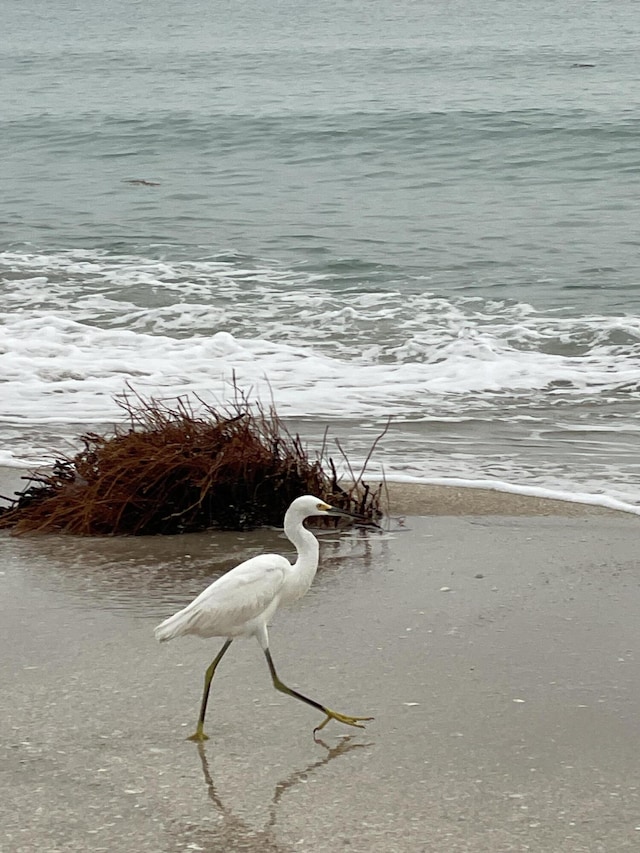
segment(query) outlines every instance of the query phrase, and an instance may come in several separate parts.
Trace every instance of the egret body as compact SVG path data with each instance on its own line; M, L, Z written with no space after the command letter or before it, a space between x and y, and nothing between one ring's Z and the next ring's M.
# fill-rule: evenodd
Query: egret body
M167 641L179 636L191 634L205 638L225 637L225 643L206 671L201 706L196 731L190 739L200 742L207 739L203 729L210 686L217 666L233 640L242 637L255 637L264 652L275 688L320 710L327 717L313 732L320 730L332 719L353 726L364 728L360 723L373 717L355 717L338 713L286 686L278 677L269 648L268 625L280 604L293 602L303 596L310 587L317 570L319 557L319 543L315 536L303 526L306 517L328 515L350 515L332 507L314 496L308 495L295 499L286 512L284 520L284 533L297 550L297 561L292 564L283 556L276 554L259 555L240 564L215 581L183 609L167 619L155 628L155 636L160 641Z

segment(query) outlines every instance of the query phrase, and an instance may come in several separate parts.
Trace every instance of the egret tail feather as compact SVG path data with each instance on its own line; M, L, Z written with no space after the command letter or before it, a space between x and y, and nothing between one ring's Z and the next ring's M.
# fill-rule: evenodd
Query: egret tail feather
M154 629L155 638L160 642L166 642L187 633L195 615L182 610L166 619Z

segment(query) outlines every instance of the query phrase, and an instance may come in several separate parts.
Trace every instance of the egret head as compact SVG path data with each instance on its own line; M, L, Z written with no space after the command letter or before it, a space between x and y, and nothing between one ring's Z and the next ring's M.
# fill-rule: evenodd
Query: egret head
M287 514L295 515L301 518L306 518L312 516L321 516L328 515L335 516L356 517L352 513L333 507L317 497L310 495L305 495L294 500L290 506Z

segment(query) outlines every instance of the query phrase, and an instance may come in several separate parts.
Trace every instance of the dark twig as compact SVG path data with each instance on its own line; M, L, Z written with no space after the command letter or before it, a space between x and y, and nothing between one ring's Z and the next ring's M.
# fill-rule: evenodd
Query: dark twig
M196 397L201 412L196 414L189 399L183 396L171 404L153 399L145 399L129 386L116 400L125 415L124 423L115 427L111 436L89 432L80 437L81 449L74 457L57 459L49 471L32 473L25 488L8 507L0 508L0 527L19 532L65 532L86 535L180 533L210 528L243 529L264 525L278 526L290 501L303 493L313 493L342 509L356 512L373 522L380 517L381 484L373 490L362 481L362 472L357 479L341 444L336 442L353 482L343 489L332 458L326 460L327 432L323 438L321 453L311 459L299 435L289 433L272 404L267 410L259 402L251 406L248 395L234 383L233 402L218 410ZM367 455L366 463L388 428L388 424Z

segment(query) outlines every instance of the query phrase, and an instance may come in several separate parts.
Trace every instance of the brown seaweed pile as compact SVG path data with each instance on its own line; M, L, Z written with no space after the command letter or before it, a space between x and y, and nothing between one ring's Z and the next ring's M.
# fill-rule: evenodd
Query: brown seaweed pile
M124 425L117 425L109 436L90 432L81 437L83 449L72 457L57 459L50 470L30 475L28 484L6 508L0 508L0 527L18 532L69 533L83 535L142 535L187 533L212 528L242 530L265 525L280 526L287 507L299 495L311 493L340 508L356 513L373 522L380 517L382 483L372 489L359 478L343 488L339 483L333 459L328 459L329 474L325 469L326 443L314 459L310 459L299 436L289 434L273 407L251 406L246 396L236 390L235 400L221 411L198 400L198 414L186 398L180 398L171 405L152 399L146 400L134 394L124 394L116 400L127 415ZM370 456L381 435L371 447Z

